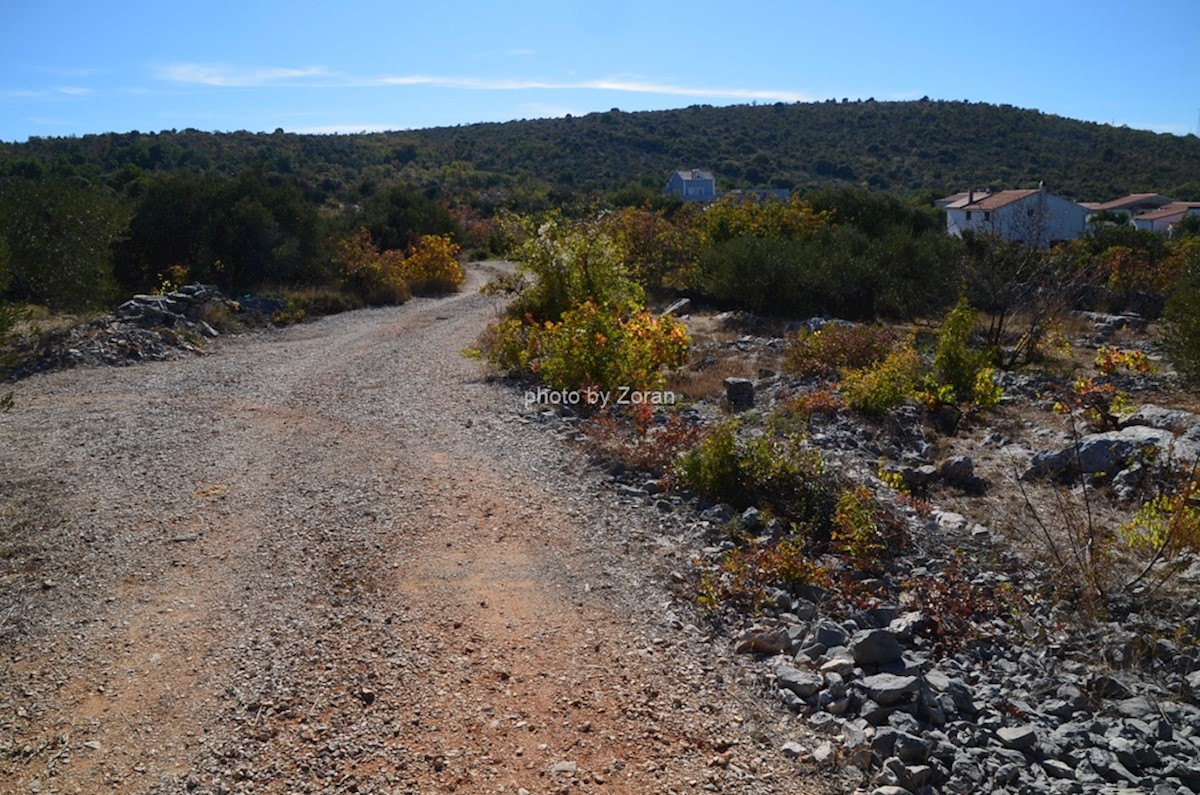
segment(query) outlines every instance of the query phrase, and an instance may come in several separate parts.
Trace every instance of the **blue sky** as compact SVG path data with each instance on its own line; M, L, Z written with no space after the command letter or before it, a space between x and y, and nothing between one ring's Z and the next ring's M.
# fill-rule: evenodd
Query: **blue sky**
M628 111L755 102L933 98L1009 104L1074 118L1178 134L1194 133L1200 120L1200 87L1193 75L1200 50L1200 0L1151 5L1105 0L1003 0L991 3L932 0L838 0L778 2L656 2L652 0L461 2L454 0L403 2L208 0L204 2L0 0L0 141L22 141L29 137L173 129L327 132L392 130L590 113L615 107Z

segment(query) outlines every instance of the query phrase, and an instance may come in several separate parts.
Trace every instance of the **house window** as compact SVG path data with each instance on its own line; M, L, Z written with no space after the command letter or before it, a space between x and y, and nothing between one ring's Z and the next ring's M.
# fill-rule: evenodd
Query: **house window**
M990 217L991 215L990 211L985 211L984 214L984 219L983 219L985 222L990 221Z
M972 218L972 211L966 211L966 220L971 222Z

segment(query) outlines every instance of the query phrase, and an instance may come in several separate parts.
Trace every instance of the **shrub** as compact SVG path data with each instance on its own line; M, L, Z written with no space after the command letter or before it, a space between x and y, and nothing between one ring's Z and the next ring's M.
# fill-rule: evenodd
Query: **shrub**
M920 362L918 355L911 347L906 346L890 353L883 360L865 368L851 369L845 372L839 387L849 406L866 414L881 415L900 405L913 396L919 380Z
M459 248L448 235L423 235L408 251L401 265L402 271L412 293L419 295L427 295L451 292L458 289L467 279L458 258Z
M776 543L753 549L735 548L724 554L714 570L704 572L701 576L699 602L704 607L715 610L728 600L751 610L760 609L766 601L768 588L808 585L829 586L833 578L827 568L813 561L802 545L791 539L784 539Z
M644 292L627 271L622 244L608 228L596 221L568 222L555 212L541 219L512 215L505 220L506 232L515 242L508 255L532 278L511 307L511 315L518 317L530 316L535 322L556 321L571 308L587 302L625 306L643 304Z
M838 499L832 519L831 543L835 551L848 557L861 569L877 569L886 550L880 523L880 508L870 491L864 486L860 485L853 489L844 491Z
M1181 245L1183 264L1178 285L1168 301L1164 316L1164 342L1172 363L1185 382L1193 388L1200 386L1200 238L1194 238Z
M810 266L812 254L806 245L793 240L749 236L717 241L701 251L696 279L701 290L719 301L755 312L776 315L802 316L817 310L818 304L811 288Z
M831 323L814 332L801 331L789 342L784 355L784 368L786 372L802 376L833 376L843 368L863 368L884 359L895 347L899 341L899 336L894 330L876 325L853 325L838 323Z
M485 332L480 347L485 357L497 367L511 375L526 374L536 371L541 357L544 338L542 327L532 322L525 322L516 318L508 318L489 326Z
M956 306L946 315L939 331L934 355L932 375L938 385L950 387L959 401L967 401L973 396L977 374L986 364L987 352L972 351L970 345L976 322L976 313L965 296L961 296Z
M1105 376L1110 376L1121 369L1145 374L1153 372L1153 366L1147 354L1141 351L1120 349L1102 346L1098 349L1094 364L1098 371Z
M629 307L625 312L610 304L603 305L589 301L564 313L558 323L547 322L539 335L540 358L534 363L538 373L548 384L561 389L595 388L609 391L624 387L642 391L662 389L665 382L664 367L679 367L687 362L688 336L682 324L672 316L656 317L646 310Z
M588 421L584 426L589 444L594 450L632 469L650 473L656 476L671 476L677 458L702 440L708 434L708 428L700 423L687 420L678 413L672 413L662 422L656 422L653 407L641 404L626 412L610 411Z
M353 292L369 305L375 306L404 303L412 296L405 275L402 252L393 249L381 252L376 249L367 230L361 228L339 244L338 261L342 285Z
M1148 579L1154 578L1153 589L1157 589L1174 576L1187 569L1192 561L1185 553L1194 553L1200 550L1200 463L1196 463L1173 489L1165 490L1144 504L1133 519L1122 528L1121 535L1132 550L1145 556L1142 570L1125 586L1126 590Z
M709 435L695 447L680 457L675 470L681 482L713 502L728 503L740 509L753 506L766 509L779 518L811 531L823 531L827 528L833 502L824 463L818 452L801 444L800 438L763 435L739 438L737 421L728 421L715 427Z

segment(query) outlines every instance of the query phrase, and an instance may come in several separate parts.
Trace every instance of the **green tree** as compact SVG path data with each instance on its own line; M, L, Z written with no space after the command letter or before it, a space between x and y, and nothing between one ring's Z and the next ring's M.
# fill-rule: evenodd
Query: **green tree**
M456 221L448 209L411 186L399 185L372 199L367 205L367 227L380 249L405 249L417 243L423 234L449 235L456 240L461 234Z
M1193 388L1200 386L1200 238L1192 237L1181 243L1180 255L1185 266L1177 287L1170 297L1164 315L1164 341L1172 363L1188 385Z
M219 180L216 176L184 173L158 175L147 184L138 201L125 238L115 248L115 274L122 287L131 292L151 290L159 284L160 276L168 267L183 265L195 273L210 269L214 260L208 220L219 194Z
M11 279L7 292L14 298L45 304L58 311L78 311L104 305L115 297L116 284L113 276L112 247L127 227L129 212L122 200L100 189L63 180L35 181L12 178L0 181L0 227L9 251Z

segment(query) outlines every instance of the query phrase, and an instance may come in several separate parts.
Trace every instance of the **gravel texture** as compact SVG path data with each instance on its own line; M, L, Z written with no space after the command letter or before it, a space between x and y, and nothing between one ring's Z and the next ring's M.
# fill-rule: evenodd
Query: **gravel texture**
M122 368L82 368L33 376L15 385L16 408L0 417L5 464L0 474L0 792L156 793L297 792L820 792L847 788L787 756L778 709L760 699L750 661L699 627L687 593L672 594L670 571L688 565L671 539L679 520L637 499L621 500L561 433L546 433L511 388L488 382L482 365L461 354L501 308L476 290L501 264L475 265L461 294L216 340L202 356Z

